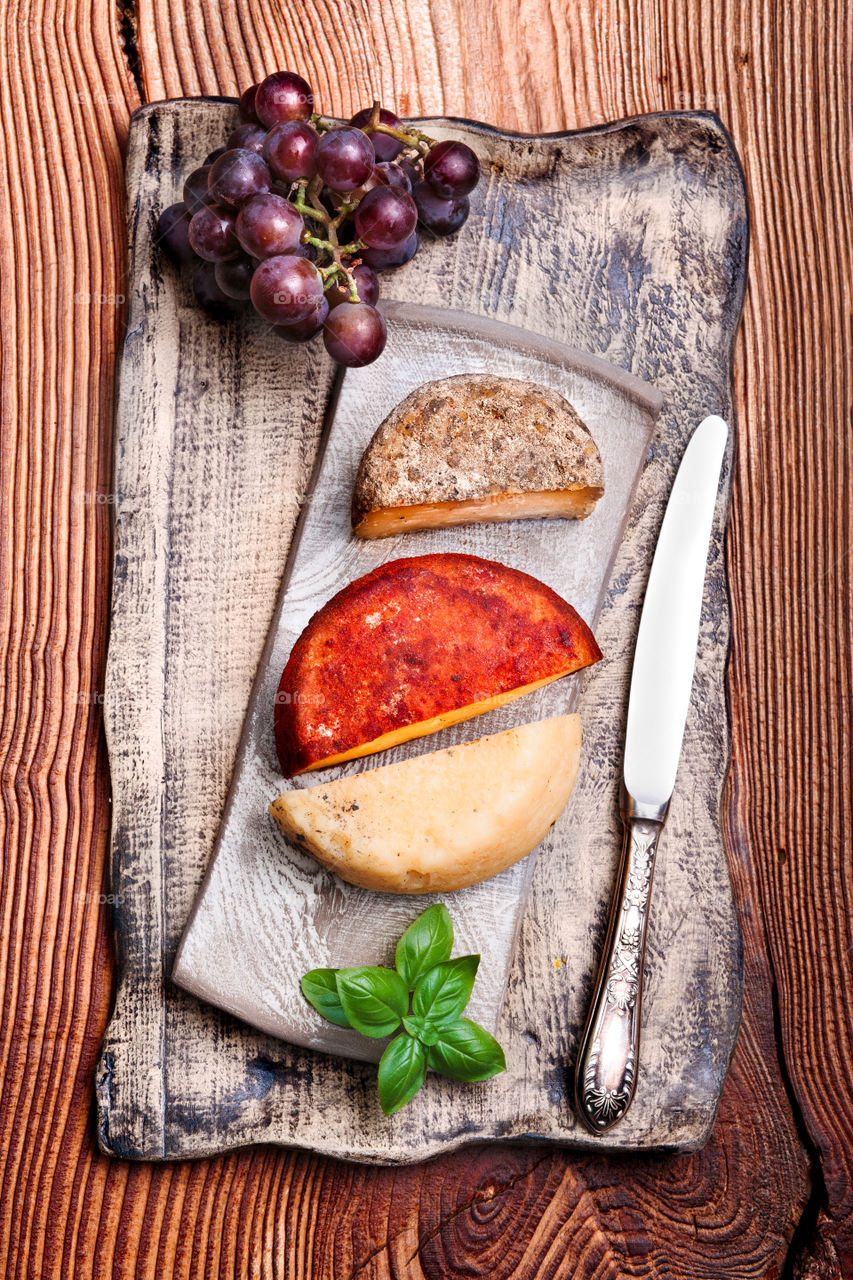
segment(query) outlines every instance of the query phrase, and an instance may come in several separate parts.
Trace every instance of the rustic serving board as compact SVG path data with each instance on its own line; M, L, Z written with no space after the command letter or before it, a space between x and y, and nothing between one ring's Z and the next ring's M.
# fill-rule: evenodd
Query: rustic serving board
M679 778L660 855L650 930L643 1054L636 1099L625 1121L602 1140L584 1132L571 1114L571 1070L603 934L618 852L617 783L631 651L644 584L669 485L691 428L708 412L730 417L731 351L744 291L748 232L744 188L737 157L719 121L703 112L646 117L576 134L524 138L464 122L430 121L431 134L461 136L479 152L487 173L459 236L425 249L393 278L393 295L506 321L599 355L655 384L665 404L596 632L607 659L591 672L582 697L586 761L573 798L580 881L569 884L551 875L547 856L536 863L501 1022L510 1067L504 1077L457 1091L426 1085L422 1105L386 1121L375 1102L374 1067L289 1046L180 991L167 977L220 824L249 695L275 605L293 527L305 495L332 382L333 368L314 346L289 350L250 317L225 331L194 310L186 281L161 260L151 239L158 210L178 197L182 176L223 137L237 116L232 102L207 100L153 105L135 114L129 144L130 305L117 411L115 565L105 713L113 783L112 871L119 970L116 1004L98 1067L99 1137L104 1149L129 1158L170 1158L204 1154L258 1141L280 1142L377 1162L413 1161L477 1137L533 1138L601 1148L693 1148L708 1135L737 1030L741 987L740 943L719 827L719 800L729 754L723 679L730 631L722 548L730 476L728 460L711 551L695 686ZM593 918L574 910L579 898L601 904Z
M383 359L363 369L345 371L337 388L307 501L295 536L280 599L251 698L224 815L211 862L180 945L171 977L184 989L295 1045L377 1062L388 1041L370 1039L321 1019L300 993L300 976L310 969L351 963L392 964L397 938L417 914L435 901L444 901L453 915L457 954L479 953L481 962L468 1016L496 1032L517 934L538 851L500 875L462 891L415 898L364 891L323 870L311 855L287 843L266 809L285 786L308 787L574 709L585 678L582 674L560 681L499 710L376 756L283 782L272 733L272 710L281 673L300 632L314 613L349 582L400 556L459 551L498 561L543 580L595 627L615 554L621 542L662 399L657 389L599 359L491 319L418 304L384 303L389 338ZM601 453L606 493L585 521L514 521L408 533L380 540L358 540L351 531L350 506L359 461L377 426L412 390L439 377L486 372L548 387L565 396L591 431ZM542 846L555 876L576 883L575 815L570 803ZM595 915L597 901L577 904L582 914Z

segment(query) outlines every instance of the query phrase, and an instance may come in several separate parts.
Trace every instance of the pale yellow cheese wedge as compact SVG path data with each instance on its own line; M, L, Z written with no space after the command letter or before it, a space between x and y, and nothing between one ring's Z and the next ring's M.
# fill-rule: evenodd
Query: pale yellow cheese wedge
M572 715L551 718L304 790L288 790L270 805L270 811L286 836L348 882L374 891L415 894L453 891L494 876L527 855L543 840L569 799L578 770L581 746L580 716Z

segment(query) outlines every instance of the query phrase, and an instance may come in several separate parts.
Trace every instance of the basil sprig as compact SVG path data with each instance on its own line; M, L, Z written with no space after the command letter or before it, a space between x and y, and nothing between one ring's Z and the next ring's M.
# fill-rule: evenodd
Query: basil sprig
M383 1038L398 1032L386 1047L379 1064L378 1079L380 1102L386 1115L392 1115L412 1099L424 1083L427 1069L459 1081L483 1081L507 1069L504 1054L498 1042L482 1027L461 1015L470 998L480 960L479 954L450 958L453 945L453 925L446 906L435 903L414 920L397 943L394 969L372 966L312 970L302 977L301 991L320 1015L337 1025L351 1028L370 1038Z

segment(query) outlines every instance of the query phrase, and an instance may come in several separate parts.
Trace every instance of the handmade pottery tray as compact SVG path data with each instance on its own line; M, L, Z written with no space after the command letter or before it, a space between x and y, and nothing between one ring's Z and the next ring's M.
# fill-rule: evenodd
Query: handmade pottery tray
M639 606L669 485L691 428L710 411L730 417L731 352L746 280L747 222L742 174L731 143L715 116L691 113L646 117L576 134L524 137L461 121L429 121L429 133L462 137L479 152L486 171L466 226L455 238L424 247L410 264L384 280L385 295L501 321L597 355L655 385L663 398L661 415L595 632L607 659L590 672L579 702L586 742L565 845L574 873L544 854L533 869L500 1025L509 1071L482 1085L457 1087L431 1079L416 1102L388 1121L375 1102L375 1067L289 1045L179 990L168 978L222 818L245 715L327 410L335 370L316 344L290 350L251 316L221 330L195 309L187 285L152 244L156 216L179 193L182 176L227 133L237 114L230 100L157 103L135 114L127 166L131 255L128 330L122 358L115 445L115 565L105 710L113 789L112 881L119 969L116 1003L98 1067L99 1138L103 1149L127 1157L176 1159L270 1140L373 1162L410 1162L477 1138L515 1138L614 1148L694 1148L707 1138L736 1036L741 992L740 943L719 826L719 799L729 756L724 679L729 627L722 541L730 478L728 459L712 544L693 700L679 776L657 872L648 951L643 1053L636 1099L626 1119L603 1139L586 1133L572 1114L571 1072L603 935L619 850L617 796L626 693Z
M601 360L498 322L439 308L393 302L384 305L389 336L384 357L365 369L344 372L334 397L310 493L295 536L282 593L250 702L225 812L211 864L181 942L172 977L183 988L292 1043L377 1062L386 1044L323 1020L301 995L300 976L309 969L346 963L391 964L398 935L433 901L444 901L452 913L457 953L479 953L482 962L467 1015L496 1032L517 933L538 852L549 858L554 876L576 883L573 807L570 803L537 851L502 874L460 892L420 898L361 890L322 870L313 857L286 843L266 807L286 786L305 787L470 740L520 724L573 710L584 682L582 675L553 684L510 705L374 757L284 783L273 740L272 710L281 673L302 626L334 593L377 566L400 556L459 551L508 564L547 583L595 627L614 555L620 544L661 402L656 389ZM546 386L566 396L596 439L605 473L605 494L586 521L513 521L416 532L375 540L355 539L350 526L351 495L362 451L386 414L416 387L440 377L485 371ZM594 912L597 902L578 905Z

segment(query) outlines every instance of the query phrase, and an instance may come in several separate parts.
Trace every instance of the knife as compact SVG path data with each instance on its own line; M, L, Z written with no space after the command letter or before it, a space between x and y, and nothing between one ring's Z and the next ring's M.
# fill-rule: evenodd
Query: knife
M605 948L580 1049L575 1080L576 1108L583 1122L595 1133L605 1133L624 1116L633 1098L637 1080L645 944L655 856L673 792L691 694L709 543L728 429L721 417L706 417L688 443L671 492L650 571L635 648L628 709L620 808L624 829L622 856Z

